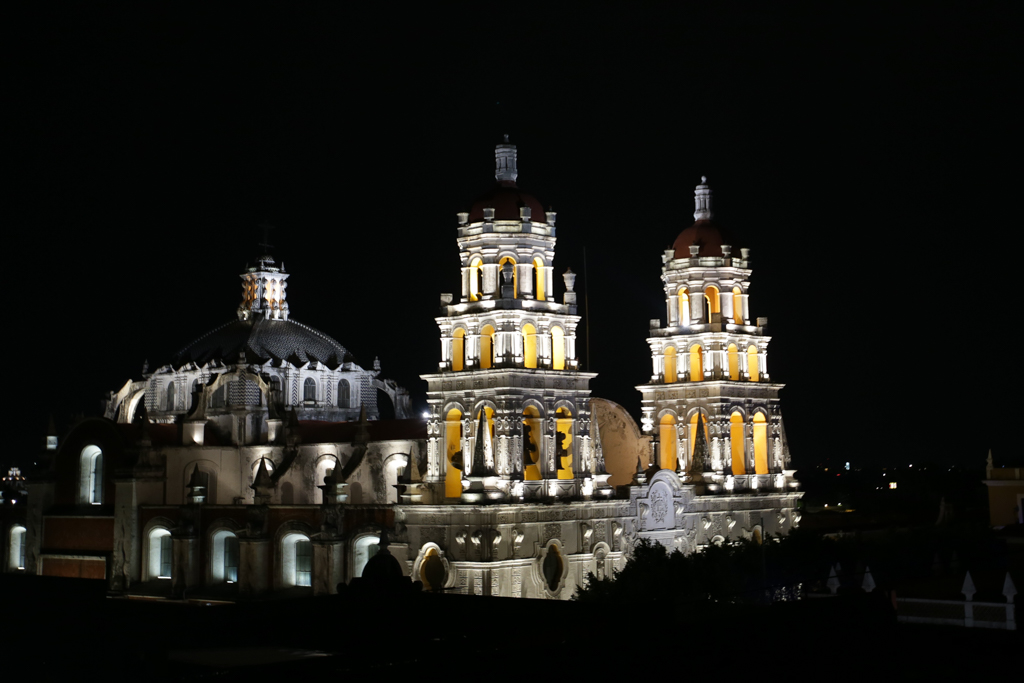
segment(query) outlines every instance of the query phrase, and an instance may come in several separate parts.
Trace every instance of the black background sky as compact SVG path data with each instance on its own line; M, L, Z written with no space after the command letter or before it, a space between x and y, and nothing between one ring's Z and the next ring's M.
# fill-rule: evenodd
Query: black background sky
M648 319L664 316L659 255L693 219L692 188L705 173L714 188L716 215L738 246L753 249L752 314L770 319L769 371L784 384L783 409L795 464L980 461L990 446L999 458L1019 457L1017 387L1021 370L1015 200L1019 185L1019 59L1008 3L936 3L868 10L856 4L691 7L689 3L578 7L540 12L515 6L407 10L394 3L370 13L339 5L197 7L107 4L35 11L8 21L5 96L7 298L8 420L18 428L1 464L25 462L40 443L50 412L65 429L75 413L96 414L102 395L233 316L240 294L238 274L256 255L262 221L278 226L271 238L288 271L292 317L336 337L366 367L379 355L385 373L410 389L417 407L425 406L423 374L437 367L437 295L460 289L455 217L493 184L493 145L507 132L519 148L520 185L559 213L555 272L589 269L576 288L590 298L590 368L600 373L592 390L640 414L637 385L649 379Z

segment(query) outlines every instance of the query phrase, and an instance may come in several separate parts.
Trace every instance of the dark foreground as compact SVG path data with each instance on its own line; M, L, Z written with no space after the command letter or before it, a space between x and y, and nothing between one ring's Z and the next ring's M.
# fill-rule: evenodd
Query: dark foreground
M1021 668L1024 639L1019 632L899 625L884 595L850 595L760 606L673 604L655 597L648 604L593 604L365 590L323 598L299 598L214 606L107 598L99 582L7 576L0 582L7 608L0 630L5 660L4 680L43 680L120 675L136 681L225 681L304 680L322 676L373 675L390 679L563 677L602 679L635 675L680 677L755 674L761 679L831 680L909 673L942 678L986 675L1001 677Z

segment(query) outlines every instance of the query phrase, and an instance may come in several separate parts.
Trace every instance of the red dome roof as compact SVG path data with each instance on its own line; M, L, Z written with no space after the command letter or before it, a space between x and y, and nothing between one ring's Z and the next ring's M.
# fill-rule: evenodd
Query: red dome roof
M683 230L678 236L673 244L676 259L691 258L689 247L693 245L699 245L698 257L723 257L721 246L729 243L724 241L720 229L709 220L699 220L691 226Z
M495 188L483 196L474 203L469 214L470 223L484 220L483 208L491 208L495 209L494 220L520 220L520 208L525 206L531 208L531 220L538 222L546 222L546 215L543 206L535 197L520 190L514 182L505 180L498 183Z

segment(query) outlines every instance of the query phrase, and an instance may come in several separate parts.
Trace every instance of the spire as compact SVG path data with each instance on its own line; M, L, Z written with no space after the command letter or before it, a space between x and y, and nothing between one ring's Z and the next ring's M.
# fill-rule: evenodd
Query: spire
M271 226L262 226L265 230L264 241L259 244L267 252L258 258L255 267L247 267L241 275L243 291L243 299L237 310L239 320L249 320L260 315L266 319L287 320L289 315L289 306L286 300L286 292L288 275L282 262L279 266L269 252L271 247L267 233Z
M490 430L485 409L481 409L477 430L477 435L470 474L475 477L488 476L495 476L493 469L493 451Z
M696 187L695 192L695 206L694 219L698 221L703 220L709 220L713 217L711 202L711 190L707 183L707 177L702 175L701 184Z
M206 502L206 487L203 481L198 465L194 465L187 487L189 488L189 501L193 504L200 504Z
M606 466L603 451L599 430L599 422L595 411L592 418L592 432L591 436L593 443L592 447L594 454L594 469L593 474L598 475L607 474Z
M516 146L509 143L509 136L505 134L503 143L496 146L495 156L496 160L496 171L495 176L497 181L515 183L518 174L517 169L517 150Z
M703 420L702 412L698 412L698 419L696 425L697 434L695 438L692 461L689 473L692 479L698 479L702 478L704 469L704 464L708 456L708 447Z
M257 505L265 505L270 503L274 486L271 476L266 466L266 458L261 457L259 466L256 473L253 484L249 486L254 492L254 503Z

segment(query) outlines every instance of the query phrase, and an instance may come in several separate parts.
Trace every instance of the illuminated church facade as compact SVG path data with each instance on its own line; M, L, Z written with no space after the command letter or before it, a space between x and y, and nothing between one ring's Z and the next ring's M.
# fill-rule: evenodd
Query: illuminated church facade
M751 321L747 293L751 270L746 249L736 258L711 220L711 191L705 182L697 187L695 221L662 256L667 319L651 323L652 378L641 386L642 427L621 406L589 395L595 373L581 372L576 351L578 316L572 271L561 275L562 296L555 295L556 215L518 187L517 150L507 140L496 148L496 186L457 219L460 295L442 294L437 322L441 350L437 369L426 375L428 415L411 417L407 392L382 376L379 364L367 371L334 339L292 319L286 294L289 272L267 254L242 273L242 301L233 320L182 349L169 363L111 393L105 417L82 421L58 444L50 438L44 468L27 479L28 504L7 523L4 561L7 571L104 579L116 594L200 600L239 600L273 593L326 594L384 564L432 590L520 597L567 599L591 573L601 580L623 565L637 539L646 537L687 553L730 539L787 533L799 520L796 503L801 495L791 469L775 384L768 379L765 320Z

